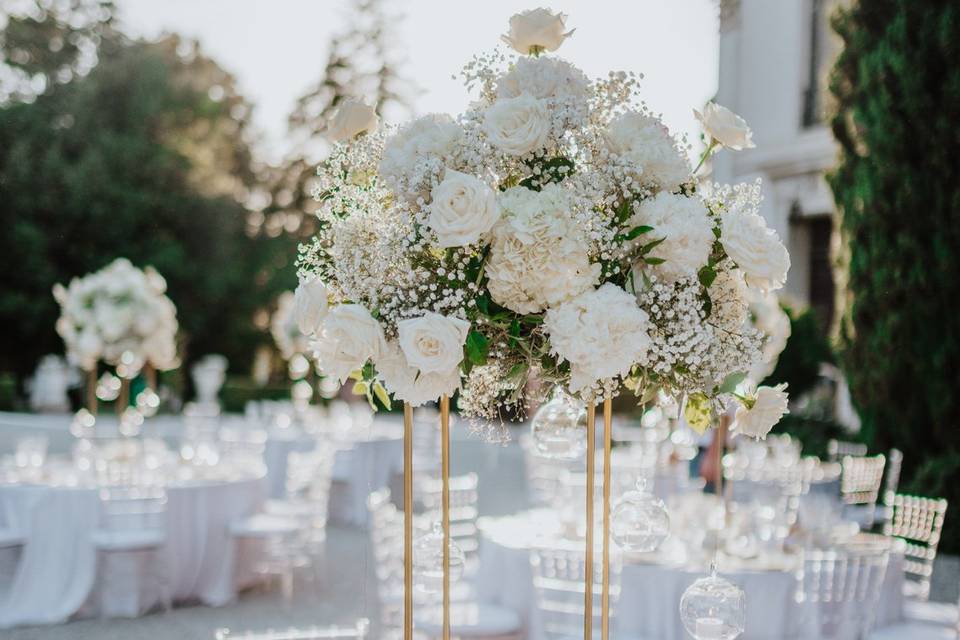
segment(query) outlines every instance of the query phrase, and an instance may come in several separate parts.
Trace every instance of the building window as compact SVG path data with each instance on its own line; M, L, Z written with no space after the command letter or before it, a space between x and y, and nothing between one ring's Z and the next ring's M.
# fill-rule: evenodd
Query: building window
M810 127L821 123L823 119L822 96L822 61L824 30L827 21L824 15L824 0L810 0L809 39L808 71L807 84L803 97L802 123L804 127Z
M831 240L833 228L832 219L829 215L807 219L809 243L808 255L809 273L809 293L810 305L821 322L823 327L830 327L833 318L835 301L835 288L830 252Z

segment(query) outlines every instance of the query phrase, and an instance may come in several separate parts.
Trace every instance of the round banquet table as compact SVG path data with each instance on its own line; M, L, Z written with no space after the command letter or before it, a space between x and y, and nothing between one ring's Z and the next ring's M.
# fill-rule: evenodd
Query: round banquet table
M0 627L62 623L77 614L135 615L155 603L141 601L119 592L115 601L93 597L97 583L98 555L91 536L100 522L100 503L98 487L93 486L0 484L0 523L24 533L26 540L13 576L0 600ZM238 558L234 541L229 534L229 522L254 514L262 504L266 490L263 474L245 474L227 477L173 482L167 485L167 537L160 562L139 563L137 571L152 571L161 566L174 601L195 600L214 606L224 605L235 597L238 582L251 573L246 561Z
M560 526L554 513L543 508L501 518L481 518L480 568L477 577L478 600L513 608L520 613L530 640L540 640L545 637L535 601L533 578L529 557L531 549L539 547L581 549L583 542L561 540ZM684 590L695 580L704 575L704 571L641 560L637 557L623 559L620 600L611 619L611 629L625 637L649 640L688 640L679 616L679 603ZM765 569L744 567L727 570L721 562L721 574L745 590L747 605L746 632L740 637L746 640L783 640L807 618L794 600L796 581L794 572L786 566ZM891 553L890 563L881 591L881 599L877 611L876 628L893 623L902 617L902 557ZM818 633L801 637L818 638Z

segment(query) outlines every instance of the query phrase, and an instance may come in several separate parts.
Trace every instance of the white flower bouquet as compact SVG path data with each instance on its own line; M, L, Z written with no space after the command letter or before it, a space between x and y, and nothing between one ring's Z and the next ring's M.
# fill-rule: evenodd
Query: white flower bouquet
M178 325L175 306L165 294L167 282L154 268L137 269L127 259L119 258L102 269L81 278L74 278L66 287L60 284L54 286L53 295L61 307L61 315L56 324L56 329L66 345L68 361L86 371L94 370L98 361L103 360L112 365L120 364L122 358L131 358L136 365L150 364L158 370L168 370L178 366L176 339Z
M476 58L463 71L466 87L478 94L469 109L457 119L432 113L394 130L381 127L369 114L337 114L343 122L370 124L349 128L352 137L337 146L319 172L320 232L301 249L297 315L302 330L311 335L320 367L342 381L353 376L362 391L419 405L459 391L459 412L484 421L518 413L540 398L528 383L531 377L592 400L628 388L646 402L663 392L686 403L688 420L705 429L711 415L735 398L749 414L757 402L757 393L736 393L740 382L762 356L763 336L749 322L751 290L766 292L783 287L789 265L787 250L758 213L759 185L701 186L687 158L688 149L638 97L639 76L621 71L594 81L573 65L551 55L569 35L564 16L540 9L513 16L504 41L523 55L512 59L500 52ZM721 106L709 105L701 115L708 145L700 164L716 147L747 148L754 145L744 121ZM761 393L763 415L752 420L751 434L767 431L778 418L770 390ZM349 102L344 109L366 108Z

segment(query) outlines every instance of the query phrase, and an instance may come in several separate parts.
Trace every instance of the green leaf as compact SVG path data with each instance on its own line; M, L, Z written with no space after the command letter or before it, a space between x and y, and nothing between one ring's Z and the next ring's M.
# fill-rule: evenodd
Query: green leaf
M527 363L517 363L512 366L505 377L506 382L512 387L520 386L520 384L524 382L529 368Z
M746 378L747 374L746 372L736 372L728 375L721 384L718 390L719 393L733 393L741 382Z
M666 240L666 237L665 237L650 242L642 246L640 252L642 256L649 252L654 248Z
M633 212L631 200L623 200L614 210L615 218L616 222L623 224L630 218Z
M717 272L713 267L708 265L700 269L698 273L698 277L700 282L705 288L709 288L713 283L717 276Z
M701 393L696 393L688 396L684 409L684 417L689 426L694 429L697 433L702 435L709 427L711 423L711 410L709 400L705 394Z
M666 260L662 258L651 257L647 258L642 258L646 264L653 265L663 264Z
M622 243L631 241L644 234L653 230L653 227L645 225L641 225L633 228L625 233L616 235L614 240Z
M373 392L376 397L384 406L388 410L392 410L392 403L389 395L386 390L379 381L374 381L372 388Z
M476 305L479 310L485 315L490 315L489 303L490 303L489 297L485 294L477 297L476 301Z
M472 365L482 365L486 363L489 351L489 340L481 333L477 331L470 331L467 338L465 346L467 359Z

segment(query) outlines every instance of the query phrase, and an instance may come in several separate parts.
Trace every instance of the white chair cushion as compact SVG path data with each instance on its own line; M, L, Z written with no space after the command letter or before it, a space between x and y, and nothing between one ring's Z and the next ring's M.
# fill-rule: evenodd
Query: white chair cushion
M0 529L0 548L22 546L25 542L25 536L21 533L17 531L8 529Z
M292 518L267 514L257 514L230 524L230 533L235 537L266 538L277 536L290 535L296 532L299 528L298 522Z
M99 530L94 532L92 536L94 545L99 549L105 551L131 551L158 548L163 545L167 539L164 531L157 529L148 529L140 530L132 529L130 530Z
M956 640L957 632L954 628L943 626L931 625L915 622L907 622L888 626L872 631L868 640Z
M521 630L522 623L519 615L514 610L490 604L464 603L453 603L450 611L451 635L462 637L479 638L493 636L502 636L516 633ZM442 632L442 613L440 607L435 607L419 616L415 616L415 628L429 636L439 636Z
M946 626L957 625L960 618L957 604L913 600L908 598L904 601L903 610L905 619L912 621Z

